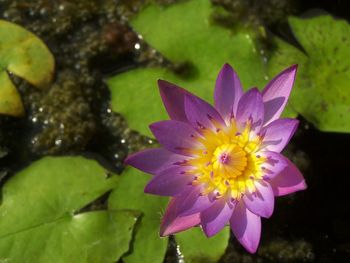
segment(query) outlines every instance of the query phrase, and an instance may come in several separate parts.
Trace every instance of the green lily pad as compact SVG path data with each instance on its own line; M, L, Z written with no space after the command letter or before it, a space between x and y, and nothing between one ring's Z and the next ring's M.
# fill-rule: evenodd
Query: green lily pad
M30 83L39 88L45 88L52 80L54 68L54 58L44 43L32 33L17 25L0 19L0 104L0 113L15 116L20 116L24 114L23 106L18 92L9 77L9 73L14 74L26 80Z
M275 74L287 65L297 63L299 66L296 83L296 90L292 93L291 102L291 106L299 113L318 128L323 131L346 132L350 132L350 90L349 86L350 80L350 26L345 20L337 20L328 15L305 19L290 17L289 23L296 38L305 51L304 52L279 39L275 39L276 46L276 51L272 53L269 63L268 62L270 76Z
M158 263L163 262L167 247L168 242L168 238L159 236L161 217L165 210L168 198L144 194L143 189L151 177L135 169L127 168L123 173L116 188L111 194L109 198L109 209L115 209L136 210L141 211L143 215L135 229L135 235L130 252L123 257L123 261L127 263L149 262ZM230 232L227 227L216 236L209 239L203 234L199 227L186 231L175 236L176 240L180 246L181 251L185 257L186 262L215 262L222 256L227 246ZM205 258L208 261L200 261Z
M113 110L122 113L127 119L130 127L149 136L148 125L155 121L167 118L159 95L156 80L163 79L175 83L187 89L208 101L212 102L215 83L217 75L224 63L228 62L235 68L239 75L245 88L249 88L253 86L264 87L267 81L267 77L265 73L265 65L259 51L253 34L242 29L233 31L215 24L211 18L214 9L209 0L184 1L167 7L155 5L148 6L131 20L131 24L136 32L140 33L147 42L171 61L177 63L187 63L191 67L190 74L186 76L178 75L165 68L140 68L117 75L107 80L111 93Z
M199 227L197 227L176 235L176 241L179 246L179 248L185 259L189 263L213 263L218 262L224 253L227 247L230 235L230 231L229 227L225 227L222 231L213 237L207 238Z
M0 206L0 262L36 262L40 263L61 262L115 262L128 250L136 215L127 211L105 210L79 213L79 211L93 201L116 186L118 178L114 177L108 178L107 172L94 161L89 160L79 157L46 157L34 163L14 176L2 187L2 202Z
M130 253L123 257L123 261L126 263L136 263L143 262L162 263L166 252L168 240L167 238L160 238L159 233L159 228L161 217L167 203L167 198L149 195L144 193L143 190L150 177L140 172L135 169L127 168L123 173L116 188L111 194L109 200L109 209L129 209L141 211L143 215L140 219L139 223L136 228L136 233L132 244Z

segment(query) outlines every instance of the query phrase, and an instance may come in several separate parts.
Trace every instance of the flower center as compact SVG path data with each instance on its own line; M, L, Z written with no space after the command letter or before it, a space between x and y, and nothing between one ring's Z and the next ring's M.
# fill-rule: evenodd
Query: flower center
M219 175L228 179L235 178L241 175L245 169L247 165L247 154L242 148L237 145L233 144L223 144L215 149L211 162L212 164L214 175Z
M261 165L266 159L256 154L259 148L261 141L260 136L252 136L254 139L250 139L251 128L248 122L243 132L239 133L233 121L230 126L224 129L217 129L216 131L208 130L203 134L203 138L198 138L199 142L205 147L193 152L194 158L188 162L193 167L192 174L196 175L193 184L202 186L202 194L214 193L217 198L228 195L234 199L240 199L243 194L247 191L254 192L255 188L254 180L262 178L263 174Z

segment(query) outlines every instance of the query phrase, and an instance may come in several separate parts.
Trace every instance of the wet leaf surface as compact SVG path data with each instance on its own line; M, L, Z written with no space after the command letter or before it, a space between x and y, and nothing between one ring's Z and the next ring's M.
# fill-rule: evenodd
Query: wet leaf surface
M192 263L206 263L217 262L225 252L227 247L230 235L230 231L229 227L226 227L220 232L216 235L210 238L207 238L199 227L197 227L176 235L176 241L182 254L187 262Z
M109 209L129 209L141 211L142 215L135 229L136 233L131 248L131 252L122 258L125 263L149 262L158 263L164 262L163 261L167 248L168 238L160 238L159 233L159 228L162 214L168 201L167 198L150 195L143 192L144 187L151 177L131 168L127 168L123 173L115 190L111 194L109 200Z
M127 168L123 173L116 188L111 194L109 200L109 208L113 210L117 209L134 210L140 211L143 213L135 229L136 233L134 237L130 252L123 257L123 261L127 263L150 262L159 263L163 262L167 247L168 241L168 237L160 238L159 233L161 218L168 202L168 198L150 195L143 192L144 187L150 179L150 176L132 168ZM201 262L215 262L222 256L226 249L229 237L229 228L226 228L213 238L208 239L198 227L176 235L175 238L179 245L181 252L185 257L186 262L200 263Z
M295 88L291 98L291 107L319 129L323 131L350 132L350 90L349 86L350 80L350 26L345 20L337 20L327 15L306 19L291 17L289 23L296 38L304 50L304 52L285 42L279 39L275 39L276 49L272 54L269 64L269 72L271 76L275 74L288 65L298 63L299 65Z
M199 1L186 1L166 7L151 5L138 14L131 22L134 30L141 34L147 43L153 47L172 62L185 65L185 74L176 74L171 70L163 68L140 68L123 73L107 80L111 91L112 105L113 110L121 113L126 117L130 127L144 134L149 135L148 124L167 117L158 92L157 79L164 79L186 88L204 99L211 102L212 100L216 77L223 64L229 62L237 71L245 88L256 86L262 88L266 84L265 67L262 56L260 55L254 35L246 30L239 30L233 31L215 24L211 16L214 10L209 1L205 0ZM291 111L288 116L295 116Z
M105 210L86 212L78 212L84 207L113 188L117 182L117 177L107 178L107 172L94 161L89 160L79 157L46 157L34 163L14 176L2 187L2 203L0 207L0 260L6 262L115 262L128 250L136 215L129 211Z

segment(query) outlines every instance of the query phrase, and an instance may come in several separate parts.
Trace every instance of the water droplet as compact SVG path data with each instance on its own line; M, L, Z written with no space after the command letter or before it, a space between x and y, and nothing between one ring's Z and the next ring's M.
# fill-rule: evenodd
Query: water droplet
M141 46L140 45L139 43L136 43L134 46L135 49L138 50L139 50Z

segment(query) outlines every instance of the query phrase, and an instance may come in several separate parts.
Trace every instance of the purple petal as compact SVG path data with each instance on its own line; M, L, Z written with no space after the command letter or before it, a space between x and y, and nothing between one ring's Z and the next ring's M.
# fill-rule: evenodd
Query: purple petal
M187 118L194 128L200 131L208 128L215 130L220 127L225 125L224 121L214 107L209 104L203 100L194 96L185 96L185 109Z
M191 156L190 152L189 154L190 149L198 148L199 144L194 138L199 136L195 129L188 124L178 121L170 120L162 121L151 124L150 128L152 132L160 144L170 151L174 153Z
M252 122L252 128L259 128L256 130L260 130L260 128L263 122L264 116L264 107L261 94L257 88L252 88L254 89L251 89L242 96L238 104L236 118L237 122L244 126L246 122L250 119Z
M256 181L255 184L256 188L256 192L252 194L250 193L245 194L243 198L244 202L246 206L251 212L255 214L263 217L268 218L272 215L274 208L274 194L272 188L269 183L261 181Z
M272 122L261 130L261 133L264 137L262 149L270 151L281 152L288 143L295 132L298 126L299 121L295 119L279 119Z
M186 94L190 94L189 92L173 84L163 80L158 80L158 84L160 92L161 97L164 105L171 119L180 121L187 122L187 120L184 108L184 98Z
M261 152L258 154L268 159L266 160L262 166L264 174L263 176L264 180L268 180L273 178L283 171L287 166L288 164L285 158L280 153L268 151L263 151L265 152Z
M162 236L166 236L185 230L200 224L200 213L192 214L194 215L184 216L182 217L178 216L178 212L179 204L178 197L174 197L170 202L168 206L164 216L161 223L160 231L160 235Z
M236 237L246 250L251 253L255 253L258 247L260 241L261 229L261 220L259 216L251 212L244 206L243 202L239 202L241 203L236 207L230 220L230 223L232 231Z
M174 166L162 171L158 175L154 176L150 182L146 186L144 192L163 196L174 196L181 193L188 184L194 179L192 175L186 174L186 167Z
M264 123L265 125L279 118L286 105L292 88L294 83L297 69L297 65L293 65L283 71L279 74L267 84L263 91L263 100L265 108L265 118Z
M229 221L232 215L235 205L233 204L228 204L228 202L224 199L226 198L222 198L218 200L217 200L211 207L201 212L201 223L204 233L208 236L206 237L210 237L218 233Z
M156 148L152 149L147 149L128 156L125 163L145 172L151 174L155 174L173 165L178 162L184 161L185 156L175 154L168 151L162 148Z
M238 76L236 72L232 68L229 64L225 64L221 70L216 81L216 85L214 95L215 107L221 115L226 121L230 119L231 115L237 112L236 111L239 99L240 99L243 93L243 89Z
M202 211L208 208L213 204L213 200L210 199L208 195L202 195L201 192L201 188L198 186L193 186L191 190L187 193L185 195L185 193L181 195L181 202L182 202L179 208L179 215L181 216L185 216L197 213Z
M288 166L277 176L270 181L269 181L274 192L275 196L281 196L290 194L299 191L303 190L307 188L306 182L301 173L295 165L290 161L286 158L284 159L288 162Z

